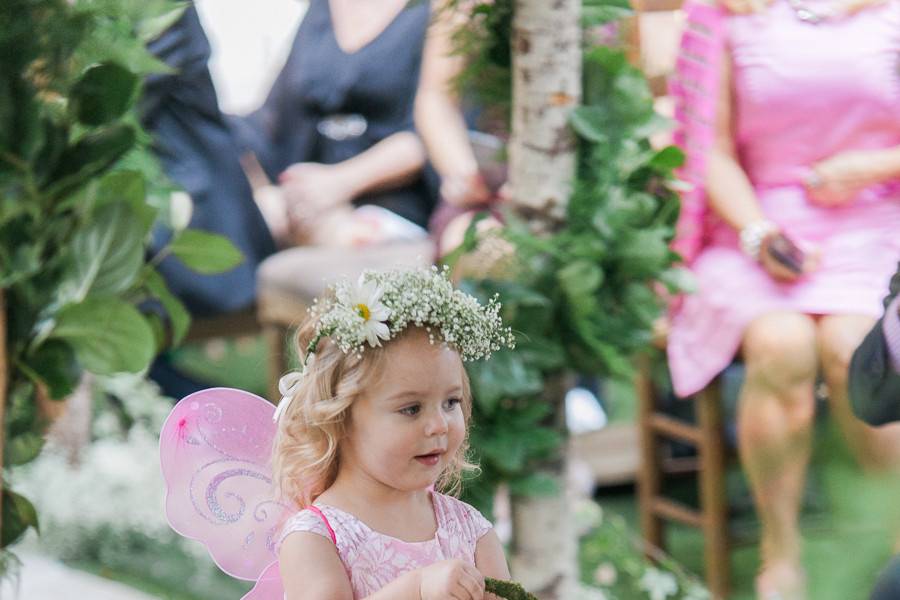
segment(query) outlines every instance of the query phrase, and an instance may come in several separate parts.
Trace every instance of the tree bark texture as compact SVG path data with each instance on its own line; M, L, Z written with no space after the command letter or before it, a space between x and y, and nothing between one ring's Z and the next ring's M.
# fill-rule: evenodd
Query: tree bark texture
M574 596L574 587L578 578L577 541L572 519L572 495L568 487L568 445L565 440L556 453L537 466L536 472L553 479L559 490L559 494L551 496L514 497L512 504L513 537L512 542L511 570L514 578L541 600L566 600ZM564 375L547 380L543 400L553 406L552 425L567 438L565 415L565 393L571 386L572 378Z
M576 138L568 123L571 111L581 100L581 45L580 0L516 0L512 35L513 81L512 136L509 149L511 193L513 201L519 211L534 222L537 229L550 228L564 219L567 200L571 193L576 161Z
M536 232L549 232L563 222L575 175L576 161L576 137L569 125L570 112L581 102L581 49L580 0L516 0L512 34L513 78L512 135L509 147L511 193L515 210L529 221ZM564 600L572 597L577 578L577 539L572 525L567 480L566 443L538 467L538 471L554 480L560 492L557 496L513 498L513 536L511 566L513 576L542 600ZM566 438L565 399L569 378L561 375L545 381L545 401L553 405L552 424Z

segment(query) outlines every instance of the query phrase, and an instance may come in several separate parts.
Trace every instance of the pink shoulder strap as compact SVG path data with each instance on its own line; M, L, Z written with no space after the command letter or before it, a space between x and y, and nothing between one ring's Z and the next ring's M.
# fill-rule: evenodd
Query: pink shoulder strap
M307 508L318 516L322 520L328 531L331 539L334 544L337 545L337 542L335 533L327 518L321 510L317 507L311 504Z
M687 159L677 175L689 185L689 190L682 193L680 214L673 247L689 264L696 257L704 242L704 228L707 215L707 202L704 188L708 155L714 141L721 65L725 47L725 12L717 5L689 0L685 6L686 22L670 91L675 101L675 117L677 124L674 141L685 153Z

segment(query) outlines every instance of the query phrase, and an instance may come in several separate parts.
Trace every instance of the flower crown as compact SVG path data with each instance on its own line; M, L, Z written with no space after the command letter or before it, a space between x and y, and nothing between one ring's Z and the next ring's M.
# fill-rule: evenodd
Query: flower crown
M503 326L499 313L501 307L496 294L484 307L472 296L454 288L449 279L449 268L432 267L407 270L364 271L355 285L344 279L330 288L334 292L321 301L316 300L309 312L317 319L315 335L307 347L298 370L287 374L278 382L282 398L275 413L275 421L287 409L304 375L314 364L316 347L324 337L330 337L342 352L361 355L366 345L376 347L397 336L411 324L426 328L431 342L435 342L435 328L443 342L453 345L464 361L486 358L503 347L514 348L515 342L511 329Z

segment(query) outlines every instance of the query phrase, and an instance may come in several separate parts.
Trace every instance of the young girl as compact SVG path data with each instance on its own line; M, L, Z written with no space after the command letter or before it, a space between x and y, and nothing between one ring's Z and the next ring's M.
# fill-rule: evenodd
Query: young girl
M286 600L342 599L479 600L485 597L484 576L510 579L502 548L489 522L476 509L445 493L458 491L462 471L474 468L466 460L468 419L471 413L469 382L461 361L487 357L491 351L514 344L509 330L502 326L494 299L484 308L472 297L454 289L443 271L431 270L364 273L356 287L338 284L333 297L317 304L299 335L302 369L281 379L283 398L276 412L277 432L273 448L274 481L284 501L300 509L284 523L276 544Z

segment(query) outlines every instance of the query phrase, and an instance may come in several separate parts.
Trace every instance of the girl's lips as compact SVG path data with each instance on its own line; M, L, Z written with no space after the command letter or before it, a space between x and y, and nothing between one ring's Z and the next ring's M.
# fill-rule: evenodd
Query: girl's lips
M423 464L427 466L434 466L438 464L443 453L444 452L436 452L428 454L420 455L415 457L416 460Z

